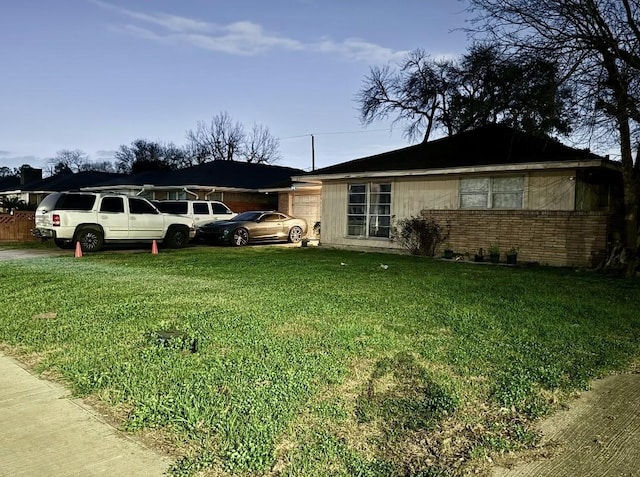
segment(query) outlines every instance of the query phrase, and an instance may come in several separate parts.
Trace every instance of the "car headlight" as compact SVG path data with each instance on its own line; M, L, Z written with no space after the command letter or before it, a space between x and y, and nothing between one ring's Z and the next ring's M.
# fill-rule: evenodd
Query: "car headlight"
M227 229L226 228L223 232L223 234L225 237L229 235L230 231Z

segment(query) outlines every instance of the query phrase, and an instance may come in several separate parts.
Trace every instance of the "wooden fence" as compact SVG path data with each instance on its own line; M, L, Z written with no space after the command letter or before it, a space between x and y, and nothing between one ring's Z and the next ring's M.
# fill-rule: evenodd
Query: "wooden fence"
M38 240L31 235L31 229L33 229L35 225L35 213L32 211L14 211L14 214L0 214L0 242L20 242L35 241Z

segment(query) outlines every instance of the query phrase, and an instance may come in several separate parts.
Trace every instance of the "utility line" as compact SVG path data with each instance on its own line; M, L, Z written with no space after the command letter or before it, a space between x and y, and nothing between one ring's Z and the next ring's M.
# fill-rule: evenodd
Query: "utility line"
M277 139L282 140L294 139L313 136L339 135L358 134L363 134L367 133L387 131L391 131L391 128L387 128L385 129L366 130L356 131L330 132L304 134L300 135L281 138Z

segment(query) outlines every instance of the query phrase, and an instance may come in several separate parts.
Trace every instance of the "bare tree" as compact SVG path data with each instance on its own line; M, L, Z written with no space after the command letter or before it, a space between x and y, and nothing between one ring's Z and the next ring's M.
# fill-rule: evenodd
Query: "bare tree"
M246 136L243 147L242 154L243 159L249 163L272 163L280 160L279 147L279 143L278 139L272 136L268 128L260 125L254 124L250 133Z
M89 156L81 150L77 149L74 150L64 149L57 152L55 157L48 160L46 171L49 175L54 175L65 172L75 173L81 171L85 165L89 162Z
M514 53L543 55L557 62L562 80L573 87L578 93L575 105L582 126L592 132L604 132L617 137L623 169L625 219L624 250L627 257L627 275L633 275L635 267L639 240L638 211L640 192L640 161L633 158L633 149L640 153L640 2L636 0L470 0L470 10L476 14L474 34L486 37Z
M446 118L448 85L447 73L452 65L447 61L436 61L422 50L410 52L397 73L388 66L372 67L369 74L365 79L365 85L359 92L356 99L360 106L361 123L368 125L377 120L385 119L392 115L396 116L393 123L406 122L405 136L412 140L422 136L425 141L429 138L433 129Z
M241 152L245 135L243 126L238 122L233 122L228 113L222 112L212 118L209 124L199 120L195 131L191 130L187 131L187 138L191 150L196 152L196 162L200 163L215 160L236 160Z
M215 160L243 160L249 162L270 163L279 159L279 141L269 133L268 128L258 125L254 125L250 133L246 135L244 127L241 123L233 121L227 112L222 112L212 118L210 123L199 121L195 130L189 130L186 135L188 143L187 148L194 162L198 164Z

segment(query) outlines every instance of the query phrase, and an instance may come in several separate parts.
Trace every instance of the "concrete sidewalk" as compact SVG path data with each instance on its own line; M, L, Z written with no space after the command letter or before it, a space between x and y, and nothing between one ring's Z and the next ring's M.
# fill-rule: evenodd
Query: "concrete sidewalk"
M123 477L152 477L165 475L172 461L129 438L113 427L101 420L97 414L82 405L81 401L69 399L69 391L57 384L43 380L29 373L14 360L0 353L0 477L36 476L57 477Z

